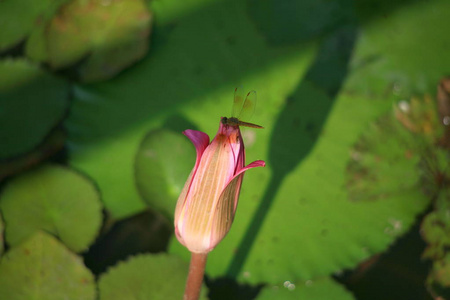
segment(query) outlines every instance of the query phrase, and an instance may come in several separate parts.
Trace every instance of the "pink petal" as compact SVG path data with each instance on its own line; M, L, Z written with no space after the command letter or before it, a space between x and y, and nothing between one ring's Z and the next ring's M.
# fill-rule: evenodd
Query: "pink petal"
M207 147L209 144L209 136L205 133L199 131L188 129L183 132L183 134L189 138L193 144L195 146L197 155L194 170L197 168L204 151Z
M258 160L253 162L241 169L231 178L230 179L227 184L226 187L227 188L230 183L236 178L240 175L240 179L238 179L238 188L236 192L236 195L234 205L234 210L236 210L238 201L240 188L242 181L243 177L243 173L248 170L252 168L259 167L265 167L265 162L261 160Z
M230 181L235 177L240 174L252 168L259 167L265 167L265 161L261 160L258 160L251 163L239 170L237 172L231 180L230 178Z
M243 174L246 170L257 167L265 166L265 161L259 160L251 163L237 172L229 181L220 196L218 200L216 210L221 213L215 215L212 221L213 222L212 226L211 226L213 230L211 236L211 244L216 245L223 239L228 232L232 224L237 207L239 196L241 186L243 178Z

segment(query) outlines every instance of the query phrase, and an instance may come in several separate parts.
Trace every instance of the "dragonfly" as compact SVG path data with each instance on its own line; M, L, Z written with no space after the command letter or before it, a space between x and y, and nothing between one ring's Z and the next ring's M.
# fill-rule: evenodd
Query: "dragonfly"
M222 123L226 125L235 126L241 126L255 128L265 128L261 126L256 124L241 121L241 119L247 119L251 117L255 111L256 103L257 96L256 91L251 91L246 95L245 100L242 93L242 89L235 88L234 97L234 101L232 110L232 114L230 118L224 117L222 119Z

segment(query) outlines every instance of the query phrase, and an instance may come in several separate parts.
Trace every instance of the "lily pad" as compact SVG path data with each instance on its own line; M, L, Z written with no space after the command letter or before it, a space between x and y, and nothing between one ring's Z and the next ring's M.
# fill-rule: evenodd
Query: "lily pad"
M268 286L263 289L256 299L259 300L271 299L284 300L306 299L311 300L321 300L325 299L342 300L351 300L355 299L350 292L330 278L324 278L326 279L313 280L315 281L309 280L301 283L297 282L286 281L280 286L276 285L274 286Z
M6 240L11 247L17 245L39 230L45 230L56 235L71 249L77 252L85 250L95 239L100 228L102 220L101 205L98 192L93 184L83 176L69 169L55 165L45 165L38 168L22 174L8 182L2 192L0 200L0 207L6 223Z
M282 3L275 0L266 0L260 1L250 0L248 6L248 10L249 14L255 21L259 29L267 38L270 43L277 44L291 44L306 41L310 39L320 37L331 31L352 19L354 11L353 2L346 0L331 1L321 0L305 0L301 1L291 0L283 1Z
M175 129L170 125L184 119L199 129L200 123L203 130L212 135L216 133L221 116L230 114L235 83L228 83L227 87L222 86L224 78L230 81L240 81L245 76L250 76L256 70L261 70L268 76L263 80L270 80L283 74L289 74L289 79L284 79L282 87L276 87L285 94L287 89L294 83L311 60L313 47L309 46L296 49L271 49L264 46L264 41L251 26L251 21L246 19L243 4L238 8L224 3L203 3L199 0L196 4L204 9L179 18L180 24L172 30L164 24L155 27L155 38L159 43L159 48L155 48L152 54L131 70L110 81L93 85L76 85L74 91L74 104L66 124L69 134L70 163L90 175L98 184L106 207L115 218L122 218L142 210L145 206L136 188L135 177L135 158L142 141L149 131L164 127ZM159 15L176 15L177 3L166 4L153 2ZM250 87L261 87L265 85L260 79L257 86L254 80ZM181 131L192 127L176 126L181 138ZM167 31L171 33L164 38L159 35ZM263 109L255 114L253 120L258 121L258 115ZM275 60L280 62L279 68L274 68ZM191 113L179 114L182 109ZM198 30L204 31L202 35L198 35ZM233 41L233 36L237 36L239 40ZM216 40L217 36L221 36L220 42ZM213 24L205 28L205 24ZM278 95L274 99L281 100ZM237 30L242 27L246 30Z
M124 1L88 1L76 0L68 3L61 8L58 13L49 22L45 29L37 32L27 45L28 54L35 59L42 60L48 63L54 69L67 68L87 57L77 69L78 74L84 81L100 80L110 78L127 66L143 57L146 53L148 48L148 38L150 30L151 15L144 2L140 0Z
M54 127L62 120L66 112L68 105L69 86L67 82L41 70L35 65L23 60L6 59L0 62L0 138L2 145L0 148L0 159L4 159L9 157L18 155L31 150L39 144L50 131Z
M56 7L66 0L44 0L40 1L26 0L15 0L13 1L7 0L0 2L0 28L3 28L0 32L0 51L9 49L17 45L22 41L26 39L33 29L43 23L44 16L46 16L50 10L52 12L52 7Z
M27 240L8 251L0 262L0 294L6 299L33 299L40 300L81 299L92 300L96 299L96 290L94 277L88 269L84 266L81 258L72 253L54 237L42 232L38 232Z
M188 263L175 256L165 254L153 255L148 254L135 256L124 262L120 262L118 265L113 267L100 277L99 284L100 300L119 300L124 299L135 300L156 299L172 300L182 299L188 270ZM199 299L207 299L206 294L206 288L204 286Z
M144 139L141 144L136 157L136 181L138 189L144 200L153 208L165 214L169 219L173 218L173 214L178 197L182 190L186 180L186 176L192 168L195 161L195 151L188 139L178 133L167 130L156 130L149 133Z
M450 11L450 2L443 0L439 0L431 2L417 1L369 1L358 1L358 14L362 22L360 35L351 64L353 71L348 78L346 86L352 92L356 92L370 96L391 94L402 98L409 97L412 92L418 94L428 93L435 90L436 85L442 77L446 76L450 66L450 59L446 56L436 56L437 53L444 53L448 47L448 31L443 29L449 27L449 19L445 17ZM418 41L430 41L424 43Z
M361 56L361 42L373 43L373 36L364 31L360 36L354 28L338 28L319 41L309 44L273 47L258 31L248 13L246 3L240 1L230 2L191 1L191 10L177 10L176 1L152 1L153 9L163 22L156 21L153 52L136 67L108 82L91 85L79 85L75 87L72 113L66 123L69 133L70 163L90 175L98 183L107 209L116 219L141 211L144 206L134 182L135 158L141 142L150 130L169 127L166 121L174 117L184 118L211 136L215 134L221 116L229 116L234 88L240 83L258 92L258 106L252 121L265 126L265 130L243 129L247 163L260 158L267 161L267 168L246 173L236 217L229 234L209 256L206 272L212 277L230 276L246 282L281 284L288 278L294 282L313 280L343 269L355 267L360 261L384 250L406 231L430 201L414 184L414 178L406 177L406 187L411 187L405 195L391 194L388 198L372 201L352 200L347 189L347 169L353 148L363 132L370 129L370 124L392 108L392 103L399 95L383 92L390 89L391 80L378 81L380 89L371 89L371 93L353 87L342 81L360 71L360 76L368 75L352 65L353 69L348 67L354 41L358 44L355 56ZM397 10L395 15L414 23L414 18L433 18L434 4L422 10L411 4L403 9L413 11L405 15ZM412 79L422 64L412 59L402 75ZM390 29L381 18L362 25L381 30L377 36ZM188 259L190 253L174 240L170 250ZM445 63L435 69L426 69L423 74L430 72L431 77L448 69ZM437 46L440 55L433 54L434 58L445 59L447 51ZM435 24L422 26L421 30L433 32ZM387 186L395 191L402 183L402 178L397 178L398 185ZM431 49L435 39L424 39ZM417 160L415 155L411 163L404 163L409 169ZM403 94L421 89L418 84ZM260 226L257 231L252 228L258 221ZM248 252L240 256L242 249ZM237 260L237 268L231 268ZM439 0L439 5L448 5ZM449 22L444 18L438 22Z

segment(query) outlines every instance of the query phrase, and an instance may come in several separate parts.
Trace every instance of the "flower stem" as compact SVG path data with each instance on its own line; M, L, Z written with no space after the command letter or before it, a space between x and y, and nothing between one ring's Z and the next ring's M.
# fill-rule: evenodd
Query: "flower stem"
M202 285L204 272L206 264L207 257L207 253L191 253L191 259L190 263L188 276L185 289L184 300L197 300L199 297Z

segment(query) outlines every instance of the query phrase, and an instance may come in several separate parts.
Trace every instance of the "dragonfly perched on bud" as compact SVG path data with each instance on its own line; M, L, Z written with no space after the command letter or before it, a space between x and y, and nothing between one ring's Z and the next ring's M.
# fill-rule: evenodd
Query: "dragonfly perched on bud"
M233 108L232 109L232 116L228 118L224 116L221 121L225 125L234 126L232 127L241 126L255 128L265 128L261 126L256 124L240 121L243 119L249 119L253 114L255 110L257 97L256 91L250 91L246 96L244 101L242 89L235 88Z
M224 238L230 229L236 212L243 175L247 170L257 167L265 167L265 162L259 159L245 166L245 155L244 142L240 130L240 126L259 128L264 127L254 124L240 121L238 117L250 117L254 112L256 101L256 92L252 91L244 98L236 88L233 109L233 117L221 119L217 134L211 142L207 134L199 131L188 129L183 132L192 142L196 148L197 156L196 162L177 201L174 220L175 234L180 243L193 253L209 253ZM235 117L237 111L239 116Z

